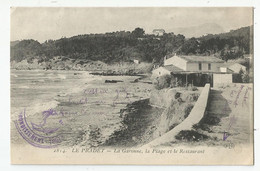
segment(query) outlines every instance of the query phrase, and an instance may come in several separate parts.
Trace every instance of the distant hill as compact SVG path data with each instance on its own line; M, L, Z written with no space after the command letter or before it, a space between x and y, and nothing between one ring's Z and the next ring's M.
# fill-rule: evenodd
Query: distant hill
M253 26L248 26L246 27L242 27L238 29L232 30L228 31L230 32L215 34L209 34L202 36L200 36L201 41L202 40L206 40L211 38L215 38L218 37L222 39L226 39L232 37L246 37L250 38L251 37L252 39L253 33Z
M252 34L253 26L248 26L225 33L215 34L210 34L196 38L191 38L187 39L183 35L175 33L165 33L161 36L150 35L145 33L144 29L138 28L131 32L122 31L102 34L91 34L79 35L68 38L63 38L56 40L46 40L43 44L31 39L11 42L11 61L19 62L26 60L30 63L37 59L38 63L53 61L52 59L58 56L63 56L64 60L71 59L71 61L79 60L84 62L91 61L101 61L105 63L128 62L137 59L142 62L146 62L159 64L163 62L164 56L173 54L173 53L189 55L213 55L225 60L243 58L244 54L253 54L253 43ZM197 29L192 32L196 33L203 34L197 26ZM215 31L217 32L222 30L215 25ZM202 28L206 28L206 24L205 27L201 26ZM212 28L214 25L210 25Z
M170 32L174 32L176 34L181 34L185 36L187 38L195 37L199 37L208 34L216 34L223 33L224 31L224 29L222 27L215 23L206 23L201 25L189 27L183 27L173 28L166 31Z
M19 43L21 41L17 40L15 41L11 41L10 43L11 48L12 47Z
M206 51L212 51L222 53L222 54L218 54L223 57L223 54L229 54L225 59L225 60L229 59L233 59L241 57L245 54L253 54L253 26L247 26L249 27L244 27L234 30L229 31L231 32L216 34L211 34L204 36L202 36L197 39L200 43L200 49L205 52Z

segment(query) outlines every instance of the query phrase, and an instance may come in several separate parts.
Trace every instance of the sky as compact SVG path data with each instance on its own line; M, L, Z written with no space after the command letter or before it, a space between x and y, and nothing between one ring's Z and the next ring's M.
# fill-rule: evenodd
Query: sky
M138 27L140 27L144 29L147 34L151 33L153 29L159 29L172 30L173 28L197 26L207 23L215 23L222 27L225 32L242 27L252 25L252 8L245 8L241 7L231 8L217 8L213 7L203 8L186 8L182 7L174 8L96 8L38 8L28 8L21 7L17 8L11 8L11 41L26 39L34 39L40 42L50 39L58 39L62 37L69 37L81 34L98 33L103 33L117 31L131 31Z

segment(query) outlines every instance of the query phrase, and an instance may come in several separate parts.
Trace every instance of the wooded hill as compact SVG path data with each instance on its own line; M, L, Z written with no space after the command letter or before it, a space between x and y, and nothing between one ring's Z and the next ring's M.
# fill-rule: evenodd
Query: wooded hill
M46 40L43 44L31 39L11 42L11 61L19 62L25 59L30 63L35 59L37 59L39 63L48 61L57 56L61 56L65 57L64 60L69 59L99 61L101 61L109 64L120 61L127 62L136 59L146 62L153 63L161 63L164 56L175 53L189 55L189 54L202 55L214 55L225 60L231 59L242 58L244 54L253 54L253 29L252 25L225 33L214 35L209 35L196 38L185 39L183 35L171 33L166 33L162 36L158 36L146 34L142 28L136 28L133 32L123 31L101 34L90 34L80 35L68 38L63 38L56 40Z

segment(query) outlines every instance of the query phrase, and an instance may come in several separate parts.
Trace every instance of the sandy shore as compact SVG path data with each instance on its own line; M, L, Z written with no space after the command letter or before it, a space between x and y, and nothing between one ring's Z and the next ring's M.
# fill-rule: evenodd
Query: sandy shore
M52 110L55 114L49 117L44 128L49 129L58 128L57 134L65 134L65 139L62 145L67 146L98 146L104 142L117 130L121 130L124 125L121 110L125 108L127 105L150 97L150 93L153 86L150 84L142 82L134 82L140 77L134 76L96 76L90 75L84 72L66 71L54 71L59 73L57 73L42 71L37 71L37 76L29 70L20 75L13 72L15 76L12 78L12 82L17 84L12 84L12 104L13 118L16 119L16 114L26 108L26 115L29 123L40 124L43 117L42 112ZM12 121L11 132L11 142L17 144L26 143L17 132ZM114 83L105 83L105 80L120 80L120 82ZM50 101L55 101L55 106L50 106L48 105ZM35 99L41 108L33 105ZM42 77L42 82L39 82L39 77ZM26 85L26 89L24 89L24 85ZM52 89L51 93L48 92ZM69 89L65 87L71 87Z

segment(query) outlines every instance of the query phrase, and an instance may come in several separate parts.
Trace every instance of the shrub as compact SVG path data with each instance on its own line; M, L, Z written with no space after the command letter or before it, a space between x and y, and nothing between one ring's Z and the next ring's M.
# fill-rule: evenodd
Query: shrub
M180 104L184 102L180 96L178 99L177 97L177 100L179 103Z
M197 91L198 90L197 87L193 86L189 85L191 86L188 86L188 90L191 91Z
M172 77L170 81L170 87L172 88L176 87L177 83L177 79L173 77Z
M181 93L177 92L176 91L175 98L176 99L178 99L181 95Z
M188 142L192 142L196 141L205 140L209 138L207 135L201 134L193 130L183 130L181 131L174 137L178 140L180 140Z
M164 75L159 77L158 77L154 80L153 84L154 83L155 88L159 90L161 89L170 87L171 76L169 75Z
M184 112L184 118L187 118L194 106L191 104L189 104L185 107Z
M190 102L194 102L197 101L197 100L199 96L199 94L193 93L194 94L189 94L186 98L186 100Z
M183 81L181 80L183 79L178 79L177 84L176 82L176 87L183 87L184 85Z
M234 74L233 73L232 78L233 83L242 83L242 79L240 74Z
M246 73L243 73L242 78L242 82L245 83L249 83L250 78L248 72L244 72Z
M233 74L233 82L236 83L249 83L250 81L250 77L248 72L241 69L238 74Z

